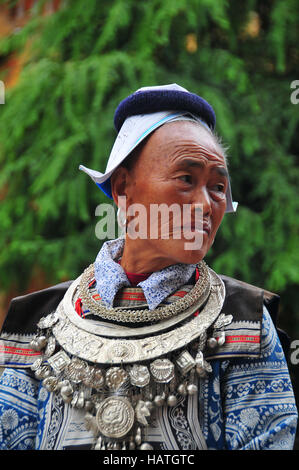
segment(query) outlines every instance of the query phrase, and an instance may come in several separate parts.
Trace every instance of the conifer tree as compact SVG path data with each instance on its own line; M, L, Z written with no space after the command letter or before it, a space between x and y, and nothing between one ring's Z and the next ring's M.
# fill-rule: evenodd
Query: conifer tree
M45 17L35 8L32 18L22 30L2 40L0 44L0 53L3 60L11 54L20 52L29 44L30 54L17 85L7 92L5 105L0 107L0 185L1 193L0 216L0 282L2 290L15 283L20 292L25 292L29 281L37 270L45 271L48 283L74 278L95 258L102 242L95 237L95 206L107 200L86 175L78 170L79 163L103 171L116 134L113 128L113 113L120 100L141 86L175 82L202 96L212 104L217 116L217 132L228 147L228 156L234 199L239 202L237 215L226 215L208 260L215 270L282 293L284 311L290 321L295 321L294 298L299 281L298 220L299 199L297 193L299 172L296 160L298 156L298 105L291 102L291 83L299 78L297 38L299 23L299 6L297 0L254 0L222 2L211 0L100 0L73 0L64 2L57 13Z

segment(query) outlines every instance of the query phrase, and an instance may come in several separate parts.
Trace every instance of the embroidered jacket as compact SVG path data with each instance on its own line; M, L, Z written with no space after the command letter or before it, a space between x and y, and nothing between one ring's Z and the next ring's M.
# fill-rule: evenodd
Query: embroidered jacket
M292 449L296 431L297 411L285 356L269 311L275 316L275 296L236 280L222 276L226 289L226 297L222 312L233 315L233 322L225 328L227 342L215 352L206 353L206 357L212 366L212 372L206 379L199 379L199 395L181 398L175 407L168 409L164 407L158 409L153 423L149 429L147 441L156 449L178 450L212 449ZM3 327L0 354L1 362L6 368L1 377L0 388L0 449L57 449L90 448L94 441L93 435L84 428L84 412L64 404L59 396L46 391L29 369L37 353L30 348L29 343L34 336L39 318L55 310L70 283L63 283L48 289L17 298L13 300Z

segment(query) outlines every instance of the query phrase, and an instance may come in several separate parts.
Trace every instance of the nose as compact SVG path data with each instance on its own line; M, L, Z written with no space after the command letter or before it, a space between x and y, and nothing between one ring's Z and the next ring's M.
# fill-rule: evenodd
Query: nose
M210 196L208 192L206 187L201 187L201 188L197 190L196 195L195 194L193 205L195 210L199 210L202 211L204 219L205 218L210 217L212 213L212 208Z

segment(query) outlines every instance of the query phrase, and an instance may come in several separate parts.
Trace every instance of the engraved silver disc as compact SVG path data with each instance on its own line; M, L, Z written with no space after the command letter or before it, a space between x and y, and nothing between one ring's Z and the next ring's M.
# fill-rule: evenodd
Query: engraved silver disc
M129 360L129 359L134 357L135 353L135 348L133 344L125 341L116 341L111 346L107 352L108 356L111 360L115 362L119 362L119 363L125 360Z
M65 371L67 378L75 383L80 383L83 379L88 373L88 368L89 370L87 363L77 358L73 358L70 363L66 366Z
M128 381L128 376L127 372L123 369L119 367L111 367L106 373L106 384L111 391L116 391L118 390L125 385Z
M148 368L145 366L135 364L137 365L132 366L129 373L130 377L130 381L132 385L139 387L144 387L149 384L150 380L150 374Z
M104 385L105 380L104 379L104 374L102 370L100 369L90 368L88 372L83 378L83 382L87 387L94 388L98 390L102 389Z
M131 429L134 423L134 410L128 400L119 396L108 397L99 404L96 416L96 422L99 430L105 437L120 438L126 435Z
M155 382L160 383L167 383L169 382L173 379L174 375L174 364L168 359L157 359L151 363L150 366L150 370Z

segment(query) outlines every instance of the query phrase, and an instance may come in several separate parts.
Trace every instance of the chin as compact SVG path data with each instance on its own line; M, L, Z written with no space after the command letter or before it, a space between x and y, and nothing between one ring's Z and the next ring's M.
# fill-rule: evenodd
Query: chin
M173 257L175 258L173 264L181 263L188 264L196 264L203 260L207 253L210 246L206 246L206 243L204 243L198 248L192 245L189 240L180 240L180 243L176 244L177 245L170 248L173 248L169 251L169 255L171 251L174 255ZM186 248L189 247L189 249Z
M196 264L203 260L206 254L206 252L198 251L191 251L189 250L184 252L184 256L182 260L180 261L181 263L190 264Z

